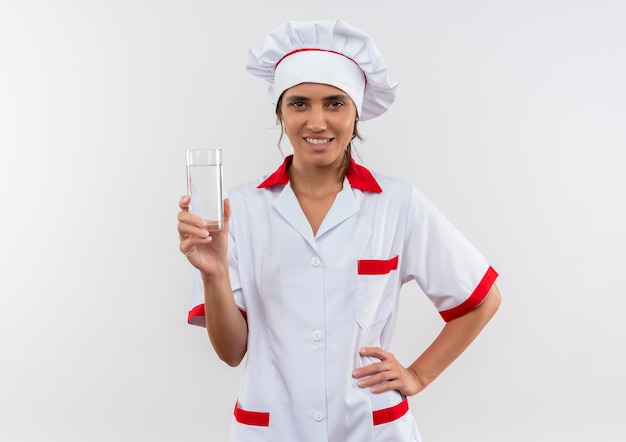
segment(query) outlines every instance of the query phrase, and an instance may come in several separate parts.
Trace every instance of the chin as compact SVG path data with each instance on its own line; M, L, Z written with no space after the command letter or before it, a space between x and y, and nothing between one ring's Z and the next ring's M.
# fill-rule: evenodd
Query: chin
M324 149L314 149L308 148L305 154L300 156L301 159L307 162L320 163L315 165L329 165L336 162L341 160L343 157L342 152L337 152L331 149L326 148ZM297 152L293 153L297 156Z

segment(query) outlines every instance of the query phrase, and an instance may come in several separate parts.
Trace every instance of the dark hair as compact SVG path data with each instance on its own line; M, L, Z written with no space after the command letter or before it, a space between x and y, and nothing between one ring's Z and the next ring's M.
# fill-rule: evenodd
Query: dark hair
M339 181L343 181L349 168L352 157L352 151L354 148L352 142L355 138L362 142L365 139L359 134L357 125L358 121L358 115L354 123L353 134L351 140L345 148L345 155L344 162L338 170L338 175ZM284 128L281 116L281 109L283 97L282 93L277 102L275 111L277 118L276 124L281 126L281 132L277 144L279 149L283 155L281 144L284 133Z

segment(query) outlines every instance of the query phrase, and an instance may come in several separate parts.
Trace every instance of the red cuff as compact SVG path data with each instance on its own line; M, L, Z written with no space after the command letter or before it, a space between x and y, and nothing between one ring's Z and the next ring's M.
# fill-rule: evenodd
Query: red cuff
M204 320L205 312L205 307L203 303L192 308L188 313L188 324L192 325L196 325L205 326L205 318Z
M196 325L205 326L205 306L203 303L192 308L188 313L188 324L192 325ZM243 317L247 322L247 313L243 310L239 309Z
M490 266L482 279L468 299L461 304L451 309L439 312L443 319L447 322L460 317L471 311L483 302L492 286L499 274Z

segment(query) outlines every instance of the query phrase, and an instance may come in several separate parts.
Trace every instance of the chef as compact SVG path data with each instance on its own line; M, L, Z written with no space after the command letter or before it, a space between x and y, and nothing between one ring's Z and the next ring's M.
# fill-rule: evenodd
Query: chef
M422 441L406 398L422 391L469 346L497 310L501 299L495 282L497 274L480 252L410 183L372 171L357 163L352 156L352 140L359 138L358 123L383 114L395 100L397 83L390 81L385 61L368 35L341 20L288 22L271 31L260 48L249 51L248 71L268 81L278 121L293 150L274 172L231 189L225 202L225 229L209 233L203 226L205 221L188 211L189 197L181 198L178 227L181 251L194 267L195 274L189 323L205 327L217 355L229 365L236 366L245 358L245 370L232 416L231 442L317 442ZM400 289L414 280L440 313L445 324L434 342L405 368L389 350L397 319Z

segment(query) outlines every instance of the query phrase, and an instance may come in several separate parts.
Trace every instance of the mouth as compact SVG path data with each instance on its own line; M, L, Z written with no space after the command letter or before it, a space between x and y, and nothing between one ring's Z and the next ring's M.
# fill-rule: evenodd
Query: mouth
M330 138L308 138L308 137L304 140L308 143L315 145L321 145L329 143L332 139Z

